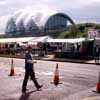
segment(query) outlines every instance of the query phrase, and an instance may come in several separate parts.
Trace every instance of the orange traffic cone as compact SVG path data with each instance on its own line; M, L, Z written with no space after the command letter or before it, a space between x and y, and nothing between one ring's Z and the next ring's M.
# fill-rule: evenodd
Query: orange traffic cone
M56 63L56 68L54 78L53 83L57 86L59 83L59 72L58 67L58 63Z
M98 83L97 82L96 92L100 93L100 73L99 71Z
M14 69L13 62L13 58L11 61L11 65L10 76L14 76Z

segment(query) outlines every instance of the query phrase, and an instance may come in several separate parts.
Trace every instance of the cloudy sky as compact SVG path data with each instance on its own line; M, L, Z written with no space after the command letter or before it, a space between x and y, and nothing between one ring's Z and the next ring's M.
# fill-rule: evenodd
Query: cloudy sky
M95 22L100 23L100 0L0 0L0 33L4 33L4 29L6 25L7 20L17 11L24 9L32 9L33 11L39 9L37 10L46 9L56 10L62 12L63 12L69 15L76 23L91 22Z

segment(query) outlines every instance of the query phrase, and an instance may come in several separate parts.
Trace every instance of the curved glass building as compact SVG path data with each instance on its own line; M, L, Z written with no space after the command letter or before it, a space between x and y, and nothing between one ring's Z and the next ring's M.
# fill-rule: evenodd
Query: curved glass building
M75 24L74 23L71 18L67 15L63 13L61 13L54 11L50 11L49 13L49 11L45 13L46 12L37 11L32 13L31 11L31 13L27 11L28 12L24 11L19 11L21 12L18 12L11 17L8 21L7 25L6 26L5 33L6 31L7 36L11 37L16 36L39 36L43 34L52 33L61 32L67 30L67 28L68 20L71 24Z

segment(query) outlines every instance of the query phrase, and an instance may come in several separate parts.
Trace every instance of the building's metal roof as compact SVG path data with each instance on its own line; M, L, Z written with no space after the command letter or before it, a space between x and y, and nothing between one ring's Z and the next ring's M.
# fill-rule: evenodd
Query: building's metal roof
M19 11L13 15L14 20L15 18L16 24L17 25L21 22L19 21L23 21L23 22L26 27L27 23L29 23L29 22L32 18L33 20L38 27L44 26L49 17L57 13L57 11L46 11L48 12L42 11L36 11L30 12L26 10L23 10Z
M27 42L33 39L35 37L24 37L22 38L2 38L0 39L0 43L8 43L21 42Z
M82 42L86 40L85 38L76 38L74 39L48 39L47 42L48 42L51 43L49 42L56 43L77 43Z
M19 21L23 21L23 22L26 27L27 25L31 19L34 21L34 22L39 28L44 27L44 26L50 17L54 15L61 15L65 16L73 25L73 22L68 15L67 15L63 13L59 13L58 11L50 10L41 10L37 11L36 9L36 11L23 10L16 12L13 16L14 20L15 18L16 24L17 25L21 22Z
M15 38L2 38L0 39L0 43L14 43L17 42L15 43L24 42L32 42L30 43L35 42L46 42L48 38L49 39L53 39L49 36L43 36L39 37L29 37Z

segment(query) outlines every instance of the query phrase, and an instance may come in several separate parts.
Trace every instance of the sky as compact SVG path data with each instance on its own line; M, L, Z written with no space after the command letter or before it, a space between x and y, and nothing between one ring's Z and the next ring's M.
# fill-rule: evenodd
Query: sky
M30 9L34 11L35 10L47 9L54 10L65 13L73 19L75 23L79 23L90 22L100 23L100 0L0 0L0 33L4 33L4 30L8 19L18 11L22 10L23 9L27 9L31 10Z

